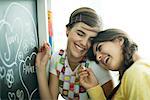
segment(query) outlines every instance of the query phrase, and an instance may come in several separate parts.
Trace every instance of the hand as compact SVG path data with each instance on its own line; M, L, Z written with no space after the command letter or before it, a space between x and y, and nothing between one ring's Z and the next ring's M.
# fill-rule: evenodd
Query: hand
M48 43L44 43L39 49L39 50L36 57L36 66L39 71L39 68L41 72L42 68L44 71L46 68L46 66L50 57L49 53L50 47Z
M80 83L83 87L87 89L97 86L99 84L94 74L90 68L85 68L87 69L80 69L79 73L80 79Z

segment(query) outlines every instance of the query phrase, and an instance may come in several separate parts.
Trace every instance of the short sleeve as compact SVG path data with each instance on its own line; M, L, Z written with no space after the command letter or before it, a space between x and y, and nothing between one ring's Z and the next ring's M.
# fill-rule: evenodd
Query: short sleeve
M90 68L91 68L95 75L100 84L102 85L106 83L110 80L112 80L112 78L108 70L107 70L103 68L99 65L97 64L93 61L88 61L90 62L89 67Z
M57 76L56 67L59 60L59 56L57 51L56 53L53 53L50 61L49 69L50 73L51 73Z

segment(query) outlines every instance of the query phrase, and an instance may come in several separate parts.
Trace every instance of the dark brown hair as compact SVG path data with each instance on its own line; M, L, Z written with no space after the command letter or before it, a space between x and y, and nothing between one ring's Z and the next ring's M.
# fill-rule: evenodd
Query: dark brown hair
M102 24L99 16L97 15L95 10L87 7L82 7L77 9L73 12L72 13L69 19L69 23L65 26L68 28L72 28L74 25L75 24L79 22L82 22L92 27L99 27L101 29L102 28Z

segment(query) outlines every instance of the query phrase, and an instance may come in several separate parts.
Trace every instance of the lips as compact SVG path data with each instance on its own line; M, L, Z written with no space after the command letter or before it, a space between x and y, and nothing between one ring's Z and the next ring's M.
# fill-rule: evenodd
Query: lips
M104 65L108 65L108 60L110 59L109 56L110 55L103 55L100 60L102 64L103 62Z
M86 49L86 48L77 44L75 44L75 47L81 52L85 51Z

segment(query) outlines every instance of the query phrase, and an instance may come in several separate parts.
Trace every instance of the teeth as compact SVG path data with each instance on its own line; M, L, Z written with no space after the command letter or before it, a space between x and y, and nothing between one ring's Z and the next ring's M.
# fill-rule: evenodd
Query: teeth
M108 59L110 58L106 56L104 59L104 63L107 64Z
M79 47L81 46L76 45L76 47L80 50L84 50L84 48Z

